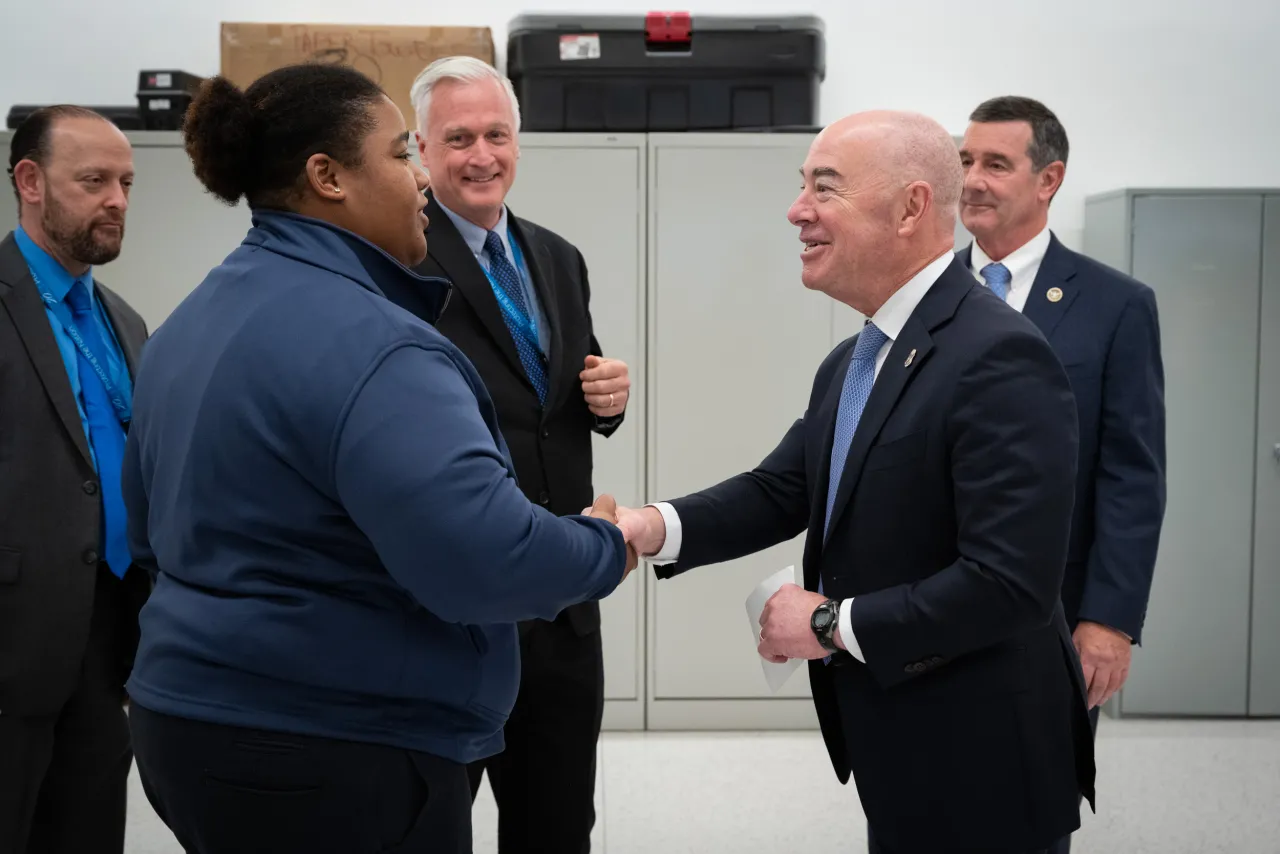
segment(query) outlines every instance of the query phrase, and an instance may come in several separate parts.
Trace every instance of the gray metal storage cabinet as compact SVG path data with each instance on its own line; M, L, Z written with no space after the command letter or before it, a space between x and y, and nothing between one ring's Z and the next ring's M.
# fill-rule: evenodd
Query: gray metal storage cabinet
M1121 714L1232 716L1280 716L1280 189L1127 189L1087 198L1083 252L1137 278L1155 289L1160 314L1168 423L1168 502L1143 646L1135 651L1132 674L1120 698Z

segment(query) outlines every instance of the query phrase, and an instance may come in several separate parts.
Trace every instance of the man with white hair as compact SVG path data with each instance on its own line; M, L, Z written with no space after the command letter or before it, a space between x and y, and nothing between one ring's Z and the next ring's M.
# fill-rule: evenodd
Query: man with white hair
M1037 852L1079 825L1079 795L1093 799L1094 763L1081 669L1059 599L1071 518L1078 430L1071 387L1059 360L1033 324L978 284L953 253L955 212L964 178L954 142L938 123L913 113L873 112L847 117L817 135L802 170L804 186L788 215L800 232L803 282L869 317L861 333L838 346L818 369L807 410L757 468L685 498L618 514L624 533L662 578L762 550L807 532L802 586L786 585L770 599L761 618L760 654L768 660L807 659L818 719L838 780L854 776L868 823L872 853Z
M628 365L604 357L593 331L586 263L577 248L550 230L515 216L505 204L519 158L519 105L509 81L486 63L468 56L436 60L418 76L412 87L421 159L430 176L428 256L419 272L452 280L456 293L436 325L475 365L492 397L520 484L529 499L560 515L576 514L592 503L592 434L611 435L621 425L629 398ZM569 607L554 620L521 624L522 681L517 701L505 729L505 751L470 770L474 798L486 767L499 809L499 848L502 854L525 851L588 852L594 820L596 747L603 715L604 680L599 605L593 602ZM428 311L419 293L390 291L386 296L421 316Z

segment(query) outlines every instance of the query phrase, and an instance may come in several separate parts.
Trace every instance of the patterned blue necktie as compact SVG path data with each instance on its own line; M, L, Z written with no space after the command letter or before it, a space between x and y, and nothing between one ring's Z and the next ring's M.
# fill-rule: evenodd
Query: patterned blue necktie
M889 337L873 323L868 322L864 327L855 345L842 390L835 424L824 529L825 537L851 443L874 383L876 355Z
M835 425L829 473L829 483L824 526L824 539L829 528L832 512L846 460L857 427L875 381L875 363L878 352L888 339L887 335L872 322L867 322L857 340L846 375L841 394ZM821 573L817 592L824 594ZM829 664L833 656L824 656L824 663Z
M85 414L89 427L90 439L96 458L103 512L103 550L106 563L113 574L122 579L132 562L127 542L126 517L120 482L125 443L125 433L105 387L90 361L78 350L78 368ZM107 370L107 350L85 284L77 278L65 299L72 309L75 325L86 345L103 368Z
M1011 273L1003 264L998 262L986 265L980 272L988 288L1003 301L1006 301L1011 280Z
M500 236L492 230L487 233L484 248L490 260L490 272L493 278L508 296L526 320L532 318L531 308L526 301L519 275L514 267L507 258ZM504 311L503 316L507 326L512 335L521 361L541 403L545 404L548 389L547 370L543 354L538 346L527 338L513 319Z

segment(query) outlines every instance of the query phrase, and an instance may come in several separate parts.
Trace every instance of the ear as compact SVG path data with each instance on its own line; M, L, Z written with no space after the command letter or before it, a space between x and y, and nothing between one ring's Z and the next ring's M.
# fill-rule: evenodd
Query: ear
M23 159L16 164L13 170L13 175L21 201L26 205L36 205L41 203L44 195L46 178L43 170L35 161L28 159Z
M920 229L925 220L926 215L930 212L933 206L933 189L927 182L917 181L908 185L905 190L897 224L897 232L899 236L906 237L910 236Z
M308 184L313 192L324 201L339 202L344 201L346 197L345 191L341 184L340 175L341 168L328 154L318 153L312 155L307 161L305 169Z
M1052 199L1063 183L1065 176L1065 164L1060 161L1055 161L1046 166L1038 175L1038 181L1037 194L1040 200L1046 202Z

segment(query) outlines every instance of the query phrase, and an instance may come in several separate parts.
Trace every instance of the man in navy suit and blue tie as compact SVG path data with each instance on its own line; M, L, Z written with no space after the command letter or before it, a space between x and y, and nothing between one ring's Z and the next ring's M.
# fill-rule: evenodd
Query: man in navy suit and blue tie
M1094 764L1082 673L1059 598L1076 480L1077 420L1071 389L1061 363L1032 323L981 288L954 254L954 226L964 179L953 140L940 125L921 115L876 111L844 118L818 135L802 168L803 188L788 214L801 242L802 282L868 317L861 333L837 346L817 370L808 405L772 453L754 468L698 493L618 515L621 528L662 579L762 550L806 533L802 585L784 585L768 602L761 617L760 654L768 660L807 659L815 707L833 768L842 783L854 777L876 854L1037 853L1079 826L1080 795L1093 796Z
M1063 246L1047 226L1049 205L1064 179L1068 150L1067 136L1056 115L1039 102L1023 97L998 97L983 103L972 113L960 154L966 177L960 208L961 221L976 241L958 254L965 266L995 294L1039 326L1064 365L1075 396L1079 421L1079 461L1071 536L1061 596L1088 686L1091 722L1096 729L1099 706L1122 688L1129 671L1132 645L1141 640L1165 505L1165 414L1159 328L1155 296L1151 288ZM1069 836L1051 850L1065 854L1069 849Z

